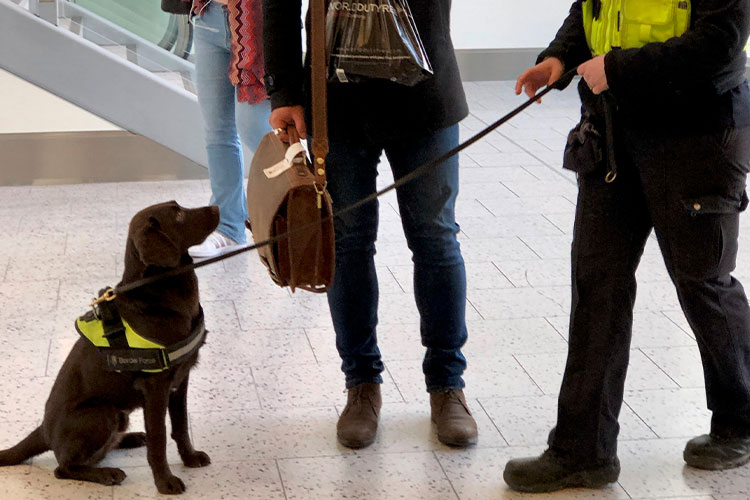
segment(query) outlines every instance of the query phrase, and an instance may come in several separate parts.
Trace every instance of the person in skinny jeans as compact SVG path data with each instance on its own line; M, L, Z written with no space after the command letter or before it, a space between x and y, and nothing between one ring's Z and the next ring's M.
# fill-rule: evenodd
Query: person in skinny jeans
M451 0L409 0L412 14L435 75L411 87L386 80L351 83L329 82L327 106L330 151L326 159L328 189L337 211L376 192L377 165L383 152L387 156L394 178L404 177L423 164L435 159L459 145L458 124L469 112L450 36ZM420 316L420 337L426 349L422 369L438 441L451 446L463 447L477 444L478 430L465 396L463 374L468 364L461 350L468 337L465 319L466 295L466 272L457 237L459 227L455 219L455 204L458 193L459 160L454 156L418 179L396 189L399 212L414 265L414 296ZM336 244L336 269L328 300L348 398L337 423L337 440L344 446L356 449L371 445L376 438L382 401L380 388L384 368L377 340L379 290L374 260L378 221L378 202L372 201L334 220ZM283 130L293 124L302 137L306 137L305 107L310 112L310 93L305 83L310 61L303 67L300 22L302 14L301 0L263 0L266 84L272 104L271 127Z
M270 108L263 83L263 62L261 32L261 0L195 0L193 7L194 18L195 72L199 102L204 120L211 194L210 203L220 207L220 225L202 244L189 248L189 254L196 258L210 258L236 249L247 243L244 222L247 218L246 192L244 185L242 143L253 152L264 134L269 131L268 120Z

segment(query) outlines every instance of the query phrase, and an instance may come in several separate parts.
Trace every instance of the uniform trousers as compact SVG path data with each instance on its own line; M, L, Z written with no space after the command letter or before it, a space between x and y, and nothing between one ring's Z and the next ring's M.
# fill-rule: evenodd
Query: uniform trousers
M577 176L579 187L572 248L572 292L568 358L558 402L557 426L550 435L550 449L585 463L612 459L617 453L618 418L621 408L629 356L636 285L635 273L652 228L682 309L695 336L702 360L708 408L712 411L711 432L725 437L750 435L750 314L747 298L740 282L732 276L738 255L739 214L746 207L745 182L750 165L750 127L727 129L704 134L674 135L635 128L615 127L614 141L618 175L614 182L606 183L603 169Z

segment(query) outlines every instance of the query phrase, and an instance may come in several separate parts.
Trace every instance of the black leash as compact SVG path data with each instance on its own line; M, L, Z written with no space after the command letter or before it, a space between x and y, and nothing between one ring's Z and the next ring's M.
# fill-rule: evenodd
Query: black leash
M555 89L562 90L577 73L577 68L574 68L531 98L466 141L436 159L422 165L408 174L400 178L390 185L326 217L321 221L327 221L351 211L423 175L429 170L477 142L499 127L512 119L545 95ZM149 284L159 280L171 277L236 256L242 253L251 251L264 246L270 245L287 238L292 234L310 229L312 227L320 225L320 221L304 225L296 229L243 248L226 253L222 255L180 267L126 284L120 285L98 299L94 303L104 300L112 300L120 293L124 293Z

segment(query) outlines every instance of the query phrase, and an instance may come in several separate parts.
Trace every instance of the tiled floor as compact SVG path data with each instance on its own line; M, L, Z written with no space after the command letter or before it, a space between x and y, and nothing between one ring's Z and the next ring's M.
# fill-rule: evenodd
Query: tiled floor
M575 179L559 168L565 135L578 116L577 95L571 90L550 96L461 155L460 237L469 275L467 394L480 426L480 445L464 452L439 445L429 422L429 408L421 373L417 313L411 293L410 257L400 230L393 195L387 195L381 205L383 224L377 257L381 288L380 337L386 365L381 431L374 445L360 452L347 451L335 442L335 421L346 399L325 298L300 292L293 295L273 285L255 255L244 255L198 271L210 335L193 378L190 396L192 434L197 447L211 454L213 465L198 471L182 467L171 443L170 458L189 490L182 498L220 499L506 499L522 497L505 489L501 471L508 458L539 453L555 416L556 399L565 359L569 284L568 256L576 190ZM0 448L14 444L41 419L46 394L76 335L71 326L98 288L118 282L127 223L132 213L151 203L174 199L190 207L205 203L210 195L205 181L0 188ZM681 456L684 440L708 429L699 356L652 240L641 265L631 368L622 416L620 482L603 491L571 491L539 498L564 499L652 498L733 500L750 499L750 466L730 472L708 473L685 468ZM157 497L143 449L110 454L106 463L122 467L129 476L121 486L107 487L53 479L54 457L47 453L22 466L0 469L0 499L128 499ZM464 139L519 103L508 82L466 83L472 114L460 125ZM750 283L750 245L744 244L737 275ZM134 427L143 428L140 414L135 414ZM391 181L385 168L379 184Z

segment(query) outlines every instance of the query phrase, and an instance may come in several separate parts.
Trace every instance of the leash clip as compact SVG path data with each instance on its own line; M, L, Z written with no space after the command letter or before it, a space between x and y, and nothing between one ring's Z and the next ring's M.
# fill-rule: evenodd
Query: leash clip
M101 296L94 300L89 304L92 308L105 301L110 302L115 299L117 295L113 289L109 288Z

